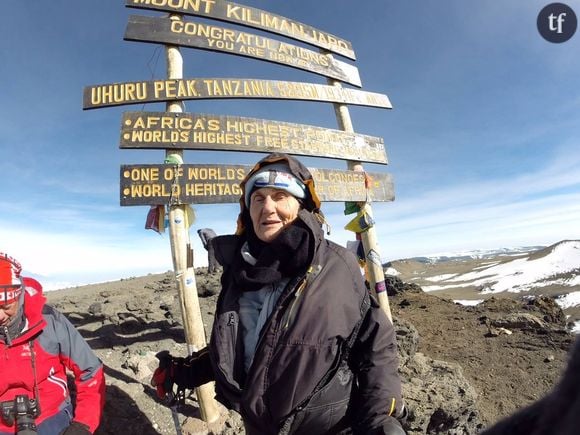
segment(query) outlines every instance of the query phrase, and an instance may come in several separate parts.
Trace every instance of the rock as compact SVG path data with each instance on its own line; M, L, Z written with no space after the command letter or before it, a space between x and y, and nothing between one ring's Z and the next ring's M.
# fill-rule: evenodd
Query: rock
M485 336L492 337L496 337L503 334L506 335L510 335L513 333L512 331L502 327L496 328L495 328L489 324L488 325L488 334Z
M501 327L499 328L498 329L498 330L500 334L511 335L513 332L510 330L506 329L502 327Z
M220 287L218 282L216 286L216 281L207 278L199 281L197 287L198 295L203 298L215 295L219 292Z
M566 326L566 317L563 311L556 303L554 299L544 296L540 296L528 301L527 309L538 311L540 313L544 321L555 326L565 328Z
M393 323L396 331L397 343L399 353L400 365L403 366L407 364L414 356L417 350L419 343L419 334L412 324L402 319L394 318Z
M140 382L149 383L154 371L158 366L159 360L155 357L156 353L150 351L138 352L140 353L127 352L125 361L122 365L122 367L132 370Z
M142 309L139 304L135 301L133 300L129 300L131 301L127 301L125 305L127 310L130 312L140 311Z
M412 381L403 383L403 393L409 413L405 429L408 435L431 434L462 435L478 433L483 427L477 406L477 394L464 377L461 368L457 365L431 359L420 353L416 354L401 371L403 379L411 379Z
M421 292L422 290L418 285L404 282L399 278L395 276L389 275L385 275L385 283L387 290L387 295L392 296L406 292Z
M536 316L536 315L528 313L514 313L512 314L508 314L500 318L490 319L490 325L501 328L514 329L532 330L547 329L547 323Z
M96 302L94 303L93 303L89 306L87 311L91 314L93 315L102 314L103 308L102 310L102 305L100 302Z
M192 417L187 417L181 427L182 435L213 435L242 434L244 433L242 420L237 413L229 411L219 403L218 404L219 417L216 422L208 423L198 418Z

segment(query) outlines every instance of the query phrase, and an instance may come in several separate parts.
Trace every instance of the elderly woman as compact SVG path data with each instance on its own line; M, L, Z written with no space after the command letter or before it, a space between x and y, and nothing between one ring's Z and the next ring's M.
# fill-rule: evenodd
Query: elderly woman
M176 383L178 389L191 388L215 379L217 400L242 414L247 434L405 434L395 417L403 414L394 328L365 288L357 261L352 253L325 238L322 229L323 217L311 174L299 161L287 155L274 153L261 160L243 181L237 234L213 238L217 258L224 270L209 347L185 359L166 355L152 381L162 396Z

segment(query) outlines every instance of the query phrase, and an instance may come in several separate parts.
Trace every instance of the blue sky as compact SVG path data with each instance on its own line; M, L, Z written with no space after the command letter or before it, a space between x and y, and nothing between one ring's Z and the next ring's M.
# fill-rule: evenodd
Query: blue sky
M386 171L394 175L396 201L373 204L382 260L455 251L556 243L563 239L580 239L580 32L562 45L543 41L536 28L536 17L547 2L528 0L427 0L423 1L367 0L359 3L343 0L246 1L241 3L286 16L352 41L364 90L388 94L395 108L387 110L350 106L355 132L384 138L390 166L365 165L369 171ZM160 16L159 12L126 9L123 0L28 2L9 0L2 5L4 19L0 28L0 76L2 87L0 154L1 189L0 206L0 249L20 259L26 271L42 279L50 289L65 284L96 282L171 270L169 237L143 228L148 207L119 207L119 165L163 162L162 150L119 150L120 117L125 110L164 111L164 103L82 111L82 90L89 85L165 78L165 55L160 45L122 41L127 20L130 14ZM245 116L337 128L333 107L326 103L278 101L210 100L186 102L186 112ZM183 48L184 77L234 77L326 83L324 77L253 59ZM190 231L197 265L204 265L206 255L194 230L208 225L221 234L235 231L236 205L194 205L197 219ZM253 163L263 155L248 153L185 151L185 163ZM342 204L323 205L333 229L330 238L343 244L353 236L342 228L349 219L342 214ZM301 159L311 167L345 167L341 160ZM566 3L580 14L580 0Z

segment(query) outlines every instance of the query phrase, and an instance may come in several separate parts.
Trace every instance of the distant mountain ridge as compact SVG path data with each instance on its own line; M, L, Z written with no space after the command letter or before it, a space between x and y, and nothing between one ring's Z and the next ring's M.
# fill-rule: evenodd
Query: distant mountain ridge
M565 311L572 321L580 320L580 240L565 240L546 247L537 246L481 251L430 257L422 257L399 260L389 263L387 273L396 274L404 281L416 283L426 292L431 292L437 296L449 298L464 304L475 304L495 295L500 295L518 299L542 295L552 297Z
M493 258L499 256L513 256L542 250L547 247L538 245L536 246L522 247L504 248L484 250L475 250L457 253L442 254L429 256L420 256L407 259L423 263L435 263L449 261L461 261L471 259L480 259Z

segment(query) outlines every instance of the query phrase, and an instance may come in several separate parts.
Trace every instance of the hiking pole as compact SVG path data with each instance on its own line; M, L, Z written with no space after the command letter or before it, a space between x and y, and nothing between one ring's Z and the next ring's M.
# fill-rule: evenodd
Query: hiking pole
M181 425L179 421L179 416L178 412L179 408L179 399L172 393L168 393L169 407L171 411L172 417L176 432L176 435L182 435Z

